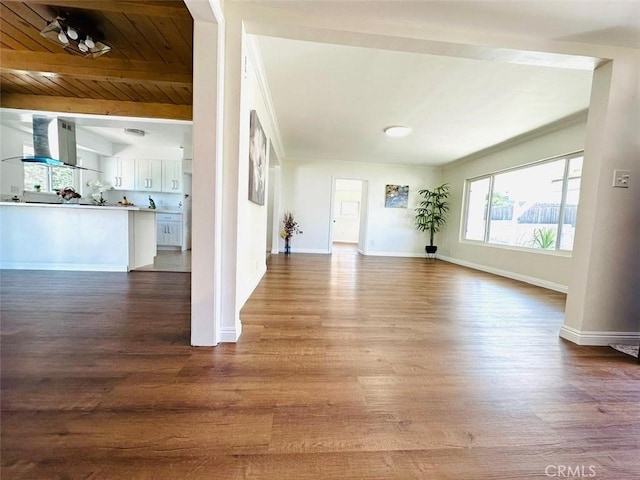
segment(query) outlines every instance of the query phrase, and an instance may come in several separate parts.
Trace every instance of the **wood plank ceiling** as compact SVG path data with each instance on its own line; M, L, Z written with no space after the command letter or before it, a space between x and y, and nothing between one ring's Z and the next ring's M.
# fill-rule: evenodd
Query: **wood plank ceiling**
M168 1L32 0L27 2L15 1L0 1L0 107L51 111L191 120L192 116L192 51L193 21L183 1ZM89 58L73 54L38 33L57 16L70 18L76 16L90 21L95 28L103 34L102 41L111 47L111 51L97 58Z

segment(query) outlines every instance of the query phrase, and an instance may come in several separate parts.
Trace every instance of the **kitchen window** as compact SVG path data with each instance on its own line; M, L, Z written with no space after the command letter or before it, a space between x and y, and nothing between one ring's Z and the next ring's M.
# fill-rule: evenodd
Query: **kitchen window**
M573 247L575 224L577 214L583 159L583 152L555 158L493 174L467 180L466 194L464 239L496 245L534 249L571 251Z
M24 191L36 191L35 185L40 185L40 191L45 192L54 193L62 188L71 187L77 190L77 178L75 172L72 168L46 165L46 164L23 162L24 174ZM23 150L24 157L34 155L34 150L32 146L28 145L24 145Z

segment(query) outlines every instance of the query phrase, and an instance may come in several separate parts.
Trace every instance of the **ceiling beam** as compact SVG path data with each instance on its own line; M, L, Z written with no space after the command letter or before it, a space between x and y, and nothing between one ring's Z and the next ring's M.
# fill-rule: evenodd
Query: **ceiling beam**
M155 2L117 1L93 0L28 0L27 3L36 4L45 4L48 6L62 8L75 8L83 10L93 10L138 15L175 18L191 18L188 10L185 5L180 2Z
M142 83L151 82L155 84L177 87L192 87L192 74L187 66L179 64L167 64L159 62L148 62L105 58L87 59L74 55L0 49L0 71L10 73L18 73L26 71L54 74L82 79L101 81L135 83Z
M93 99L85 99L38 95L32 95L9 93L4 93L0 99L0 107L7 108L60 112L132 117L157 118L179 120L192 120L192 107L188 105L180 105L123 101L117 101Z

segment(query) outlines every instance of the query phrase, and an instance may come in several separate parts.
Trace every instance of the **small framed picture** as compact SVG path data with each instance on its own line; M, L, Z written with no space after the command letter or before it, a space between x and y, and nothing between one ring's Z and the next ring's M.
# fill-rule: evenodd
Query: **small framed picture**
M407 208L408 204L409 186L407 185L386 185L385 196L385 208Z

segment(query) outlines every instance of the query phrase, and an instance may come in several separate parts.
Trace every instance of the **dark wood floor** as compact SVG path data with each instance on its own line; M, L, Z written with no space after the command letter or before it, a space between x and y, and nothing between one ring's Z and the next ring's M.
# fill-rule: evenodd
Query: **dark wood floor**
M189 347L189 273L135 272L131 274L3 271L1 279L1 434L1 479L377 479L501 479L562 477L577 471L592 479L640 479L640 369L633 359L608 348L579 347L557 338L563 315L564 295L441 262L418 259L361 257L341 250L332 256L293 254L271 256L268 273L243 310L244 332L238 344L196 349Z

